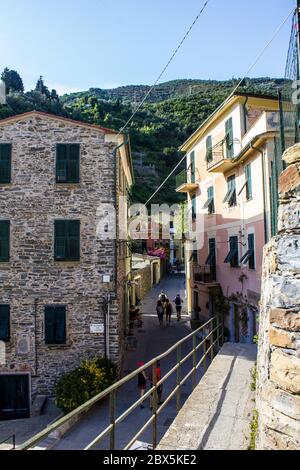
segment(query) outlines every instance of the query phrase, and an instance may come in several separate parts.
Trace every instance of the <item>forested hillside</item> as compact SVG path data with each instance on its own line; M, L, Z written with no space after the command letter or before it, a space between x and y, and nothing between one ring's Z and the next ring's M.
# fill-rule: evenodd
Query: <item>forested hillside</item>
M145 202L155 189L169 173L182 156L177 149L185 140L222 102L233 89L238 80L229 81L179 80L164 83L156 86L151 93L147 101L134 117L127 130L130 135L133 153L136 182L132 194L135 201ZM38 81L35 90L25 93L22 81L17 72L5 69L1 78L6 82L9 93L7 97L7 105L0 105L0 118L25 112L34 109L48 112L119 130L127 121L138 104L149 90L149 86L129 86L108 90L96 88L59 97L55 90L48 90L41 76ZM277 93L277 89L283 85L283 79L258 78L244 80L240 91L252 91L268 94ZM175 180L171 177L164 190L164 201L174 202L178 200L178 196L175 192ZM160 202L159 194L153 202Z

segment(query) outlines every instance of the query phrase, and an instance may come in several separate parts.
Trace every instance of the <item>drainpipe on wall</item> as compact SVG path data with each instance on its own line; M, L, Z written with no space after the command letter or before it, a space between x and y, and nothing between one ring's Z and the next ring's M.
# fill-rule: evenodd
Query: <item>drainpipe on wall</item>
M38 374L38 358L37 339L37 309L38 299L35 299L34 302L34 330L35 354L35 375L37 378Z
M247 96L244 103L243 104L243 109L244 125L244 133L246 134L248 129L247 122L247 110L246 106L249 99L249 97Z
M266 184L265 180L266 176L265 171L265 157L264 152L257 148L252 144L251 143L251 148L261 154L262 169L263 189L263 206L264 226L264 231L265 245L268 241L267 223L266 208Z

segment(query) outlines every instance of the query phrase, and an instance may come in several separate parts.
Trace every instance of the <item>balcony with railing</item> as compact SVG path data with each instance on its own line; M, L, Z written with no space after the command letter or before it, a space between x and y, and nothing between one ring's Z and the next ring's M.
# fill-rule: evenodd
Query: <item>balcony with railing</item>
M232 167L233 163L233 159L236 153L237 149L237 144L240 143L237 139L233 139L233 141L228 141L228 137L226 135L221 141L214 145L210 152L206 157L207 165L207 170L211 172L222 173L226 172Z
M200 265L196 263L194 263L193 268L193 281L196 283L207 284L211 284L215 285L218 284L216 280L216 276L215 267L211 265Z
M186 170L186 169L179 173L176 177L176 192L181 193L189 193L194 191L198 188L198 184L195 181L195 175L190 169Z

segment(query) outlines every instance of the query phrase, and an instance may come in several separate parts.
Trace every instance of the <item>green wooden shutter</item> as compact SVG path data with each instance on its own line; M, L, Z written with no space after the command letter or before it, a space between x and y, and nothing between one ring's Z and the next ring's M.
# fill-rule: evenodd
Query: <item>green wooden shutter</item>
M192 218L195 219L196 219L197 214L196 207L196 198L194 195L191 200L192 208Z
M191 183L195 183L195 152L193 151L190 156L191 175Z
M67 181L67 177L68 155L68 146L65 144L57 144L56 151L56 179L57 183L66 183Z
M252 198L252 179L251 164L249 164L245 167L245 171L246 185L246 197L248 200Z
M255 251L254 238L254 234L249 234L248 237L248 250L252 252L250 257L249 258L249 268L251 269L255 269Z
M58 344L65 344L66 342L66 308L64 307L55 307L55 343Z
M80 152L80 148L79 144L71 144L69 145L68 166L68 182L73 183L78 183L79 181L79 166Z
M0 144L0 184L7 184L11 182L11 156L12 148L11 144Z
M211 187L209 187L207 193L208 191L208 200L210 200L211 201L208 208L211 214L215 212L214 195L214 190L213 186Z
M53 307L45 307L45 343L48 344L55 344L55 308Z
M206 160L208 163L212 161L213 160L212 145L212 136L208 136L206 140Z
M7 262L9 261L10 253L10 222L8 221L0 221L0 262Z
M228 158L232 158L234 154L233 137L233 121L231 117L230 119L226 121L225 125L226 143L226 157Z
M79 260L80 258L80 221L78 220L77 220L68 221L68 258L71 260Z
M6 342L10 340L10 306L8 305L0 305L0 340Z
M63 260L66 258L67 252L66 247L67 249L67 225L66 221L58 220L56 221L55 222L55 232L54 253L55 259L59 260Z

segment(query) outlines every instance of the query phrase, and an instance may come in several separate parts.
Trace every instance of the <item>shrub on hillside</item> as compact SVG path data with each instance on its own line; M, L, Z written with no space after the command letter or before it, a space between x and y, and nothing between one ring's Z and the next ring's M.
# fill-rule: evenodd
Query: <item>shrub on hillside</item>
M56 386L56 404L63 412L67 413L73 410L104 390L114 383L116 379L116 367L112 363L101 358L95 358L95 359L83 361L79 367L61 377Z

